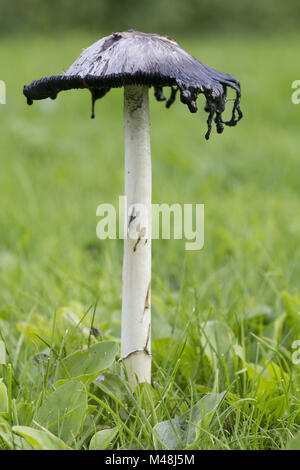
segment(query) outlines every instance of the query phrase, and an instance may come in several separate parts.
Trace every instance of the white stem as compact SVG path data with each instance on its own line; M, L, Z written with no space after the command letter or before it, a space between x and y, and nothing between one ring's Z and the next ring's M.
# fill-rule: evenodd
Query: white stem
M151 300L150 286L151 280L151 178L150 128L148 98L148 87L137 85L125 86L124 97L125 170L125 195L127 199L127 225L128 229L127 238L125 230L123 269L122 312L121 360L123 360L130 383L134 386L138 382L151 382L151 312L150 308Z

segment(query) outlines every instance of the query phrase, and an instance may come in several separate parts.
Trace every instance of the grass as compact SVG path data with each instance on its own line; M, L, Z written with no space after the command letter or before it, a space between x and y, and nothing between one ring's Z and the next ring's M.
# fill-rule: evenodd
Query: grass
M141 386L134 395L119 378L119 367L111 350L111 366L102 371L99 363L91 361L88 377L69 374L67 356L89 345L95 348L120 339L122 241L99 241L96 237L96 208L101 202L116 203L123 190L123 143L122 90L113 90L96 105L96 120L90 120L90 98L85 91L61 94L56 101L39 102L28 108L22 95L22 86L37 78L58 73L72 62L81 49L98 39L83 32L62 37L2 38L0 46L2 66L0 79L7 84L7 106L0 106L1 131L0 292L0 373L0 440L2 448L100 448L127 449L180 448L203 449L284 449L299 429L299 367L292 362L293 341L300 339L299 317L300 305L299 137L300 107L291 103L291 83L300 77L297 62L299 37L249 37L180 39L184 47L212 67L234 74L242 82L244 118L236 128L226 128L222 137L213 133L208 143L204 140L206 116L202 109L194 116L178 101L168 110L151 98L153 177L153 203L205 203L205 247L199 252L185 252L184 241L164 240L153 241L153 269L152 292L154 369L152 386ZM61 387L66 387L67 404L61 406ZM90 335L91 321L103 336ZM57 408L56 418L47 415Z

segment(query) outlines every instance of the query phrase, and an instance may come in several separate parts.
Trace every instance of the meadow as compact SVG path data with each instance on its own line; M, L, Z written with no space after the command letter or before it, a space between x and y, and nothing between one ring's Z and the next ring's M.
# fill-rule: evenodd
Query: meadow
M205 244L201 251L185 251L184 240L153 240L152 293L152 314L153 384L139 386L134 395L120 377L115 344L120 342L122 240L98 240L96 236L96 208L101 203L116 204L123 191L123 90L113 90L96 104L96 119L90 120L90 94L86 91L72 91L60 94L56 101L46 100L29 107L22 93L23 86L35 79L60 73L72 63L82 50L99 38L81 31L56 37L3 37L0 44L1 69L0 77L7 85L7 105L0 105L0 196L0 447L4 449L96 449L282 449L300 446L293 440L300 428L299 396L299 366L292 359L294 342L300 339L300 229L299 146L300 107L291 103L292 82L300 78L298 55L299 36L251 36L176 38L185 49L213 68L232 74L241 81L243 120L234 128L226 128L221 136L213 130L210 140L205 142L206 117L200 97L198 101L199 112L193 116L179 100L169 109L155 100L150 89L153 189L153 203L205 203ZM104 364L88 356L87 345L97 358L105 350L109 360Z

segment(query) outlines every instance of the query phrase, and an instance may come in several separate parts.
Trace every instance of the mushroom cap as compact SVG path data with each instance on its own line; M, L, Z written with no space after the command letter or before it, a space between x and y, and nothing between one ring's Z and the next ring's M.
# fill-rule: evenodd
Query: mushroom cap
M240 102L241 94L239 81L230 75L219 72L207 66L189 54L173 40L167 37L156 34L149 34L131 30L119 33L115 33L101 39L83 51L77 59L63 75L47 77L33 82L24 88L23 92L27 99L28 104L32 104L33 100L49 98L55 99L58 93L63 90L88 88L91 92L93 105L92 116L94 118L94 104L97 99L101 98L112 88L135 84L153 86L155 90L155 96L158 101L164 101L163 86L171 87L171 96L166 102L166 107L170 107L175 100L178 90L182 104L186 104L193 114L197 111L196 100L199 94L204 94L206 99L205 109L209 114L207 121L208 129L205 138L209 138L213 117L219 134L224 130L223 124L234 126L241 118ZM236 94L230 121L224 122L222 116L226 102L227 87L234 89Z

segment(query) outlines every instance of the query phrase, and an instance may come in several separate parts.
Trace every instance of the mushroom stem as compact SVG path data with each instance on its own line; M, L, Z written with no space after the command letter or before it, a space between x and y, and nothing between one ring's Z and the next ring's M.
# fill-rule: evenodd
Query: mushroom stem
M139 85L127 85L124 92L124 123L125 145L125 194L127 201L127 211L124 215L125 225L124 253L123 262L122 315L121 358L130 383L134 387L137 382L151 382L151 312L150 308L151 296L150 292L151 274L151 179L150 127L148 99L148 87Z

